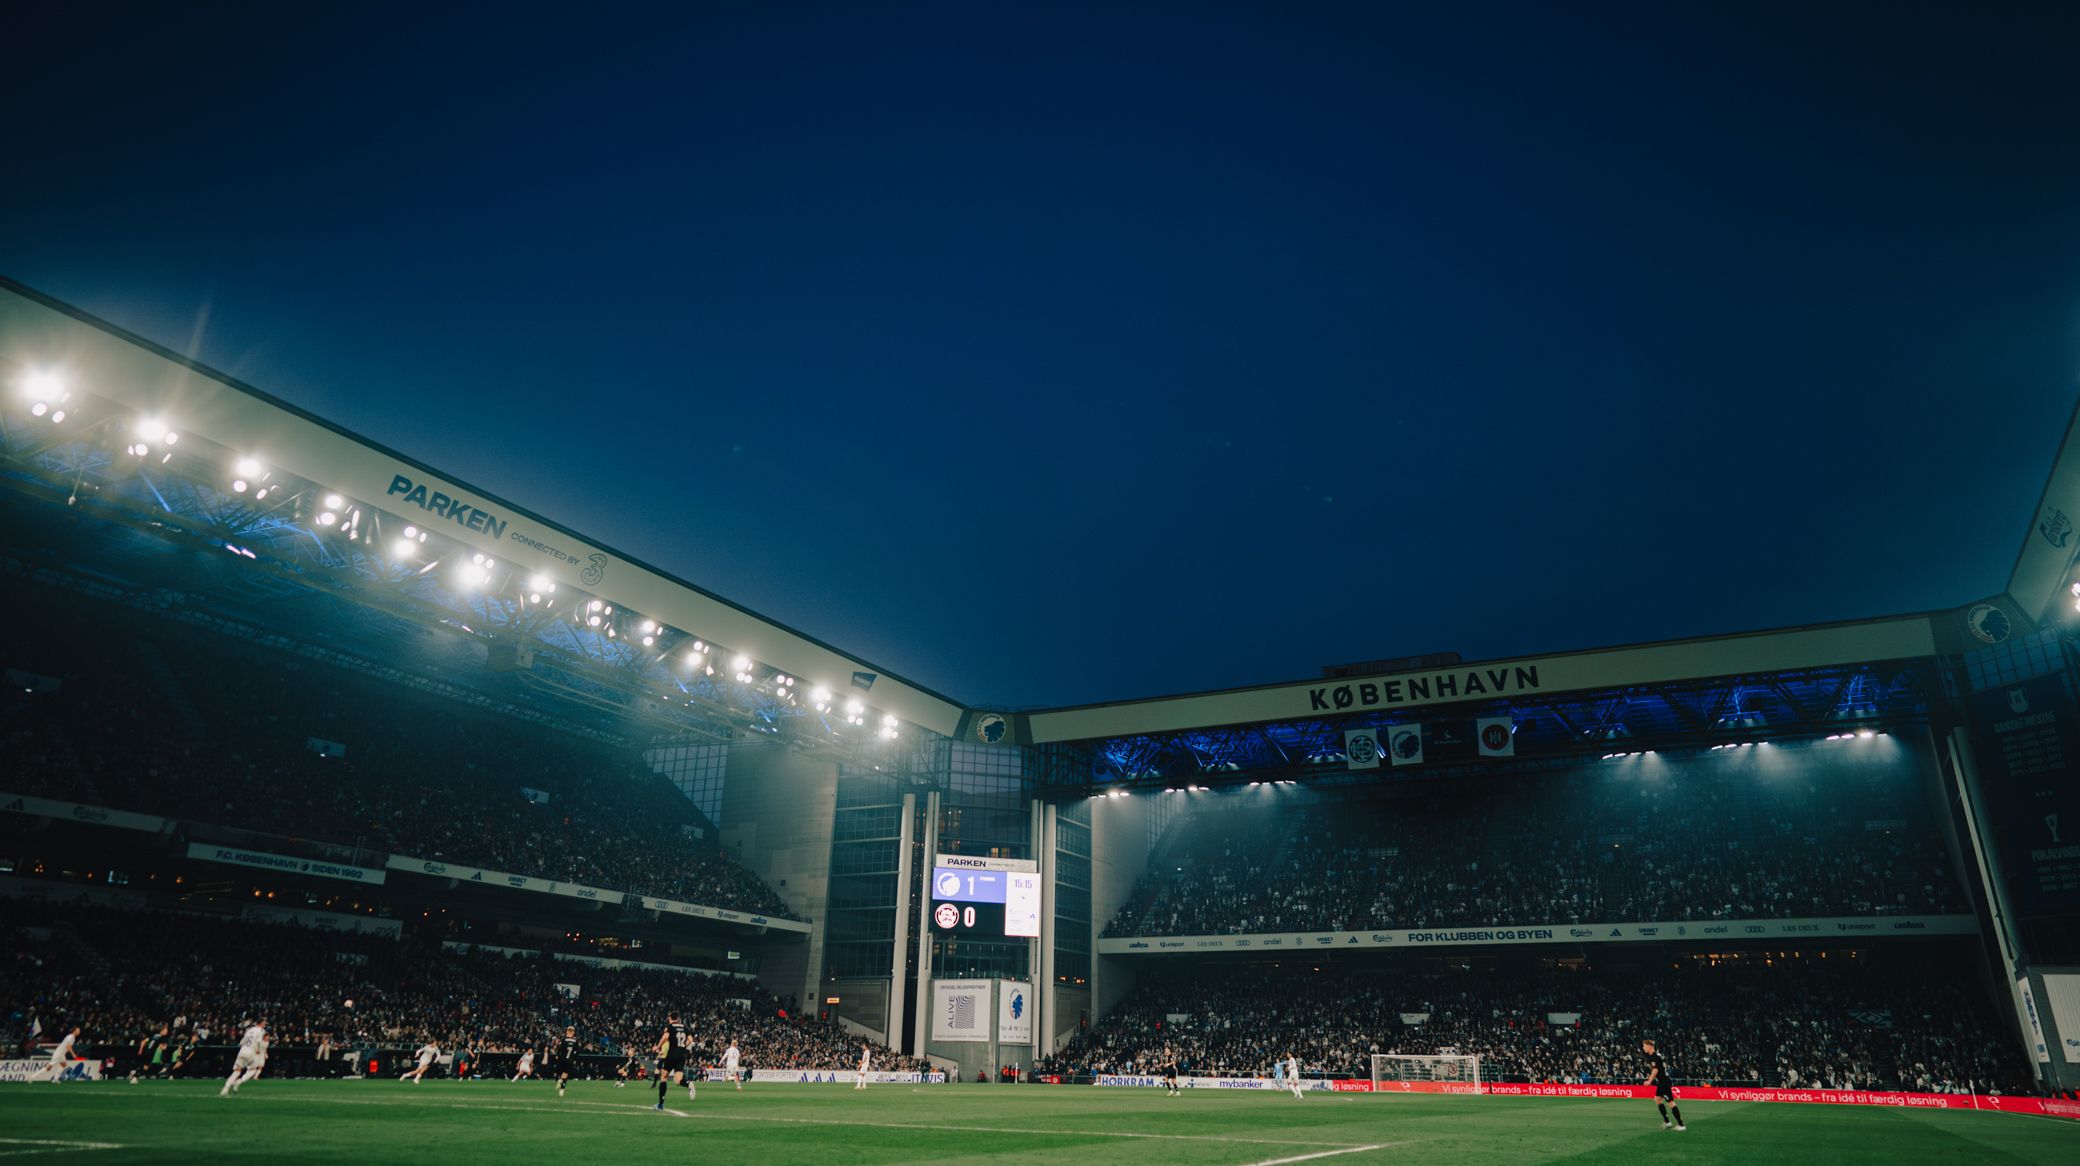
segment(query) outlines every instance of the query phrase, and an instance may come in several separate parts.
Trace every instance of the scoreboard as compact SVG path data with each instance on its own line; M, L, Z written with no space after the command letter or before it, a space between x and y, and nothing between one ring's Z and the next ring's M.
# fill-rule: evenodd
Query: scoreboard
M946 855L931 873L931 922L935 931L1024 938L1038 938L1040 902L1039 876L1030 860L983 859Z

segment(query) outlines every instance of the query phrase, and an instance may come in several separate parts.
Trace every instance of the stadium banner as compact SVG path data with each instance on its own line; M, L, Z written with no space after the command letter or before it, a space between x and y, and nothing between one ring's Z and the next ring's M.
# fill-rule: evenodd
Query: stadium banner
M2080 1063L2080 974L2043 972L2039 977L2045 991L2045 1003L2050 1012L2062 1052L2062 1059L2067 1063Z
M1938 653L1930 618L1922 615L1582 652L1567 655L1503 660L1329 682L1318 681L1139 700L1030 713L1027 720L1030 742L1039 744L1136 735L1188 728L1250 724L1308 717L1589 690L1933 656Z
M645 896L632 895L628 898L639 906L668 913L765 927L774 930L808 933L811 927L806 923L794 920Z
M1479 718L1476 722L1476 738L1478 743L1479 755L1486 757L1514 757L1514 741L1515 723L1512 717Z
M1387 729L1386 736L1391 764L1395 766L1422 764L1424 760L1424 736L1422 723L1393 725Z
M806 1070L753 1069L740 1071L739 1076L749 1083L801 1084L855 1084L859 1075L856 1070ZM867 1074L868 1084L946 1084L948 1076L943 1072L887 1071L870 1070ZM703 1071L706 1081L723 1082L729 1079L721 1068L708 1068Z
M1883 1106L1899 1108L1970 1109L2033 1114L2080 1119L2080 1103L2019 1096L1930 1093L1877 1090L1817 1090L1738 1086L1676 1086L1678 1101L1698 1100ZM1582 1085L1488 1083L1481 1088L1484 1094L1499 1096L1650 1099L1655 1095L1652 1086L1607 1083ZM1383 1087L1382 1092L1443 1092L1442 1083L1410 1082Z
M931 1039L944 1042L986 1043L988 1039L989 1002L992 981L986 980L934 980Z
M1266 1077L1182 1076L1179 1080L1180 1087L1188 1089L1259 1090L1284 1090L1291 1087L1286 1083ZM1167 1084L1164 1078L1151 1075L1100 1075L1092 1079L1092 1085L1102 1087L1161 1087ZM1316 1077L1304 1080L1303 1089L1311 1091L1331 1091L1334 1087L1331 1082Z
M967 870L1033 873L1037 871L1037 861L1030 859L1011 859L980 856L969 856L953 854L941 854L934 858L935 868L955 868Z
M51 1062L47 1056L42 1058L25 1058L0 1060L0 1083L34 1083L47 1084L51 1082L49 1071ZM74 1060L67 1062L57 1079L61 1082L97 1081L103 1079L102 1062L98 1060Z
M190 843L187 848L187 858L274 871L281 873L308 875L372 885L383 885L387 875L381 870L239 848L202 843Z
M2080 713L2058 674L1995 687L1970 696L1973 753L2003 859L2019 868L2011 883L2017 900L2016 912L2023 915L2070 914L2080 910L2080 784L2070 780L2074 767L2080 764Z
M998 991L997 1039L1000 1044L1029 1045L1033 1042L1033 1028L1031 1004L1031 986L1029 982L1007 980L1000 983Z
M2025 1019L2031 1055L2037 1063L2047 1063L2051 1060L2046 1037L2042 1025L2031 983L2026 975L2017 977L2015 984L2019 1009Z
M169 820L159 817L89 805L21 795L0 793L0 812L58 818L146 832L161 832L170 825Z
M1977 920L1971 915L1843 917L1608 924L1554 924L1446 929L1280 934L1102 937L1098 942L1098 954L1287 950L1315 951L1328 948L1396 948L1681 941L1691 943L1739 940L1810 939L1826 936L1907 937L1978 934Z
M1344 752L1348 768L1353 770L1376 769L1380 765L1381 747L1377 734L1373 729L1345 730Z
M243 920L271 924L296 926L318 931L379 935L394 939L401 936L402 921L397 919L252 904L241 908L240 916Z

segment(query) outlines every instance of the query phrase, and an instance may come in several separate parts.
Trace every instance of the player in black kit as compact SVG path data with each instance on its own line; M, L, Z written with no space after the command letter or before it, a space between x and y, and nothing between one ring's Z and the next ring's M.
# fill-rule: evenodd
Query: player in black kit
M668 1015L666 1027L656 1047L660 1060L658 1078L658 1101L655 1108L662 1111L669 1084L682 1082L686 1084L690 1101L696 1096L693 1082L686 1074L691 1052L685 1027L676 1011Z
M1677 1131L1687 1130L1676 1102L1670 1072L1654 1041L1645 1040L1642 1047L1650 1071L1645 1083L1654 1087L1657 1106L1662 1118L1664 1131L1671 1128Z
M577 1068L576 1060L579 1044L574 1027L568 1027L560 1043L553 1048L557 1063L557 1091L559 1098L565 1094L565 1085Z

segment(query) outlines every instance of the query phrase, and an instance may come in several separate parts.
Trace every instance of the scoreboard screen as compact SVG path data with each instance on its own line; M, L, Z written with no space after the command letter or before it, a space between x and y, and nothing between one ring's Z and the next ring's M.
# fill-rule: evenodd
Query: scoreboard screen
M937 867L932 873L932 926L939 931L1035 938L1039 936L1039 875L1032 872L1006 871Z

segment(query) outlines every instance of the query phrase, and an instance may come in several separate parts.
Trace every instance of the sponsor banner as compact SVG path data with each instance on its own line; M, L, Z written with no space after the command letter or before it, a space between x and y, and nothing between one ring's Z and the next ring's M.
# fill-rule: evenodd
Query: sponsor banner
M1973 751L2003 860L2018 869L2011 882L2020 915L2080 913L2080 784L2070 780L2075 767L2080 765L2080 711L2065 690L2063 677L2054 675L1996 687L1970 697Z
M1574 1026L1580 1023L1582 1016L1581 1012L1547 1012L1546 1017L1548 1024L1559 1026Z
M1758 1087L1708 1086L1676 1086L1678 1100L1696 1100L1885 1106L1899 1108L1966 1109L2035 1114L2080 1119L2080 1103L2053 1099L1965 1094L1939 1094L1876 1090L1811 1090ZM1650 1099L1654 1089L1644 1085L1606 1084L1578 1085L1489 1083L1481 1088L1484 1094L1503 1096ZM1414 1082L1411 1089L1392 1088L1398 1092L1442 1092L1441 1083Z
M802 1070L752 1069L740 1072L739 1076L752 1083L805 1084L832 1084L853 1085L860 1075L854 1070ZM869 1084L945 1084L948 1078L944 1072L926 1072L870 1071L866 1074ZM716 1068L706 1068L705 1080L719 1083L728 1079L723 1070Z
M385 864L390 870L437 877L451 878L463 882L614 904L630 904L664 913L765 927L769 929L807 933L810 925L798 921L647 896L627 895L619 891L432 860L393 854Z
M154 816L88 805L22 795L0 793L0 812L6 812L78 821L87 823L148 832L161 832L170 824L169 820Z
M2044 988L2045 1001L2055 1028L2064 1061L2069 1064L2080 1063L2080 974L2066 973L2042 973L2039 978Z
M1264 1077L1181 1076L1180 1087L1187 1089L1263 1090L1284 1090L1289 1088L1288 1083ZM1104 1087L1161 1087L1167 1085L1163 1078L1150 1075L1100 1075L1092 1079L1092 1085ZM1311 1091L1331 1091L1331 1082L1321 1079L1308 1079L1303 1082L1303 1089Z
M192 842L187 848L188 858L275 871L281 873L315 876L371 885L382 885L387 877L384 871L338 863L275 854L241 848Z
M1006 981L1000 983L998 988L997 1039L1001 1044L1030 1045L1033 1040L1032 995L1030 982Z
M1477 718L1476 725L1476 737L1480 755L1490 757L1514 757L1514 740L1515 724L1512 717Z
M987 980L934 980L931 1039L944 1042L986 1043L988 1039L989 1007L992 981Z
M1378 735L1372 728L1345 731L1345 754L1348 768L1354 770L1379 768L1382 749Z
M1424 760L1424 742L1423 727L1420 723L1393 725L1386 730L1387 749L1393 766L1422 764Z
M48 1056L40 1058L0 1059L0 1083L48 1083L52 1080ZM77 1060L68 1062L58 1075L60 1082L102 1081L102 1063L98 1060Z
M243 920L274 924L295 926L321 931L378 935L395 939L401 936L402 920L322 911L304 910L255 904L244 906L240 913Z
M1372 1084L1369 1080L1337 1079L1330 1082L1331 1090L1337 1092L1371 1092Z
M1899 937L1976 934L1979 928L1973 915L1841 917L1712 921L1537 925L1327 933L1105 937L1098 941L1098 954L1117 954L1368 948L1400 948L1639 942L1676 942L1702 944L1733 940L1816 939L1828 936Z
M2016 978L2015 984L2019 1006L2026 1023L2026 1036L2032 1058L2039 1063L2047 1063L2051 1060L2048 1045L2037 1008L2034 992L2027 976Z
M556 960L597 968L628 968L669 971L707 977L725 977L751 981L756 978L753 974L719 970L583 955L573 953L557 952L551 955Z

